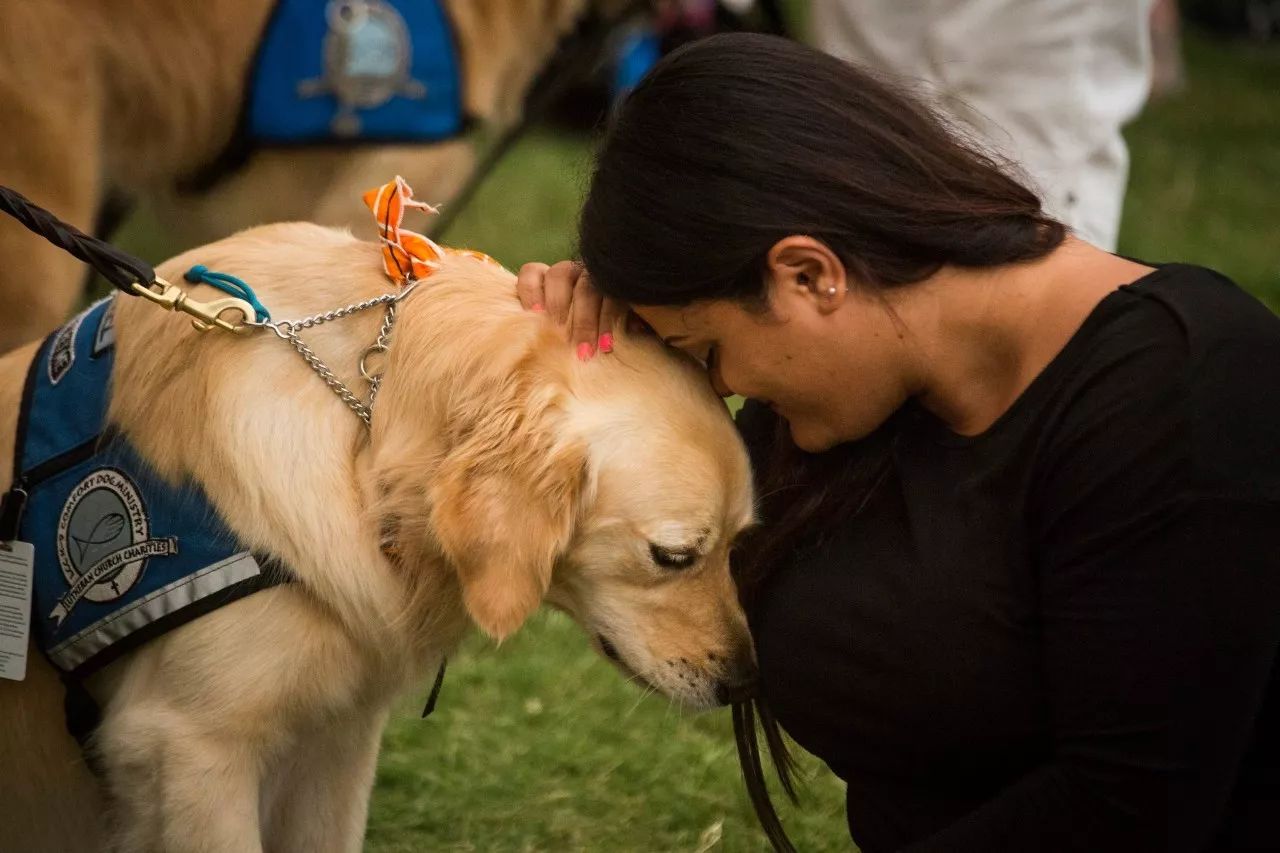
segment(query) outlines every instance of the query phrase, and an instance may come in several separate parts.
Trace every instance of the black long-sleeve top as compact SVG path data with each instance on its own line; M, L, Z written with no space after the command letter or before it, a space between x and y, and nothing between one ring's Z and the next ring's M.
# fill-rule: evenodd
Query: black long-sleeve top
M888 851L1171 851L1280 850L1280 351L1280 320L1229 281L1201 268L1170 264L1107 296L1015 404L986 433L964 439L912 404L900 412L891 472L859 515L841 520L824 544L773 575L752 618L766 699L787 732L846 781L849 830L864 853ZM749 445L759 412L750 402L740 417Z

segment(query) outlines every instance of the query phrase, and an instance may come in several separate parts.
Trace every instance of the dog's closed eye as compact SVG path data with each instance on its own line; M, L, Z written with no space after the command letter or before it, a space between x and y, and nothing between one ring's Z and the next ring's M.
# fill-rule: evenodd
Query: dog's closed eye
M664 547L655 543L650 543L650 554L655 564L665 569L676 570L687 568L692 565L699 558L700 554L696 548L679 548L673 549Z

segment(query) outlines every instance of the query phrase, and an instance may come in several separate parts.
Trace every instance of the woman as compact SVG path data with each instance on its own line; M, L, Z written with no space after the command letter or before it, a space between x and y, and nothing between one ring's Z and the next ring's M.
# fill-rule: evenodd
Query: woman
M907 95L855 68L784 40L735 34L699 42L667 57L625 101L601 150L581 218L580 250L589 279L572 264L525 266L519 280L524 303L567 319L582 358L611 348L610 330L624 303L671 345L704 362L717 390L750 399L739 418L760 476L761 535L743 545L741 583L759 653L761 711L846 781L850 834L863 851L1259 850L1280 848L1280 690L1275 672L1280 608L1280 320L1220 275L1187 265L1147 266L1080 242L1044 213L1035 194ZM736 716L748 782L772 839L786 846L762 792L749 715Z

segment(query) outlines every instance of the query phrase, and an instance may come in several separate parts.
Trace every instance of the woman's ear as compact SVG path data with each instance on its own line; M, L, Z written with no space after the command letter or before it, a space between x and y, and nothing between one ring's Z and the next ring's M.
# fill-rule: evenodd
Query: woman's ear
M772 246L766 256L766 266L770 277L772 296L785 302L798 299L810 304L822 313L833 311L842 305L848 291L847 273L841 259L824 243L809 236L791 235L780 240Z

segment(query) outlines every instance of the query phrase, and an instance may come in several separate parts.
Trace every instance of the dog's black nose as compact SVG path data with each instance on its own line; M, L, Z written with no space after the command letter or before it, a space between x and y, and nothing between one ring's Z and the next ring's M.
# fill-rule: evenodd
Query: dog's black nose
M748 680L721 680L717 682L715 689L715 697L718 703L724 705L746 701L755 695L757 683L755 678Z

